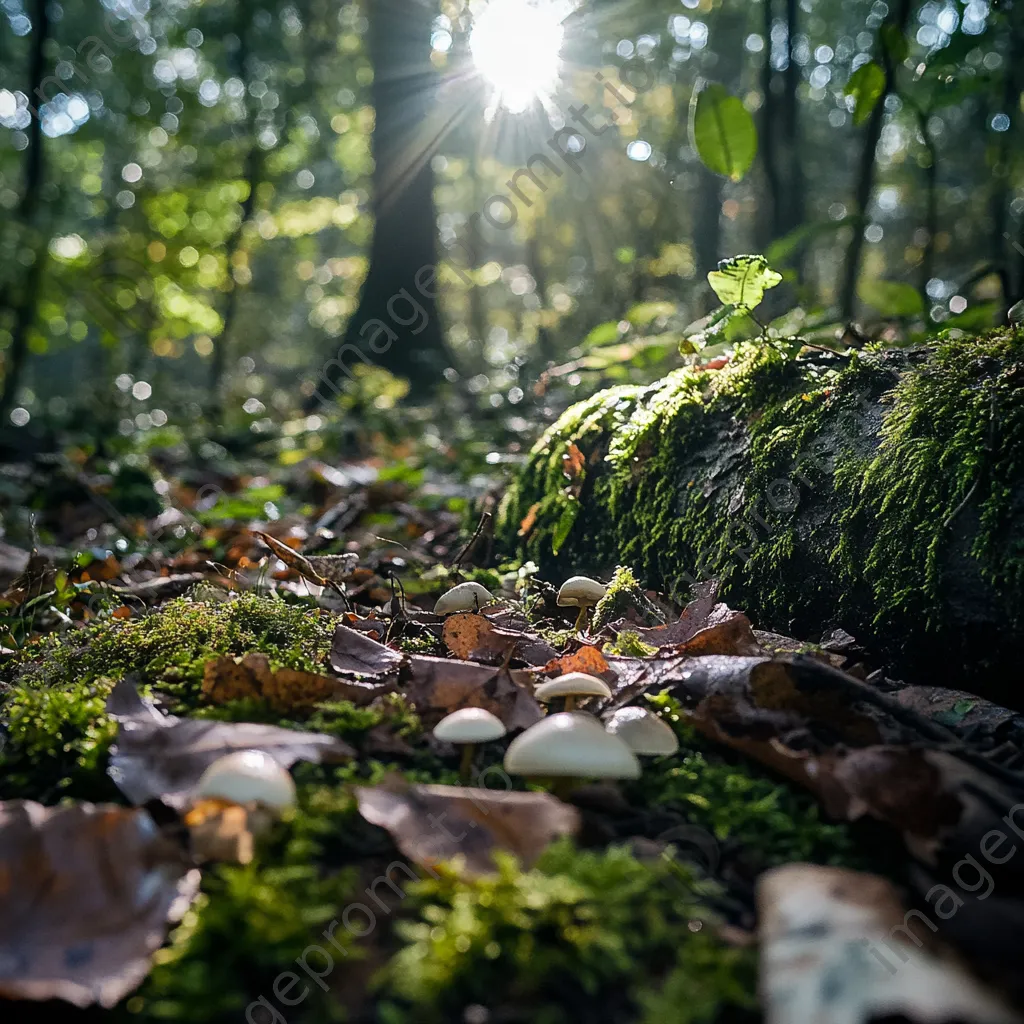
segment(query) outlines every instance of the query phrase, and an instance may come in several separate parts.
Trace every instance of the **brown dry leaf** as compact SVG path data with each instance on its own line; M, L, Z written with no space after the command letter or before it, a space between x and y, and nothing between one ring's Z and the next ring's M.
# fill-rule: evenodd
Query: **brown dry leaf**
M571 441L567 447L566 451L562 456L562 473L572 483L581 481L585 473L586 459L579 447Z
M306 556L266 533L253 529L252 534L256 537L267 547L287 566L309 581L319 586L328 586L328 581L315 569Z
M541 508L541 502L536 502L531 506L522 520L518 532L518 537L524 537L528 536L535 526L538 516L539 509Z
M469 875L481 875L495 871L492 852L497 849L514 853L526 868L531 866L553 839L577 833L581 819L577 810L548 794L437 785L405 785L396 780L392 785L355 788L360 813L366 820L387 830L402 853L412 861L427 868L460 855L464 858L463 871Z
M750 621L743 613L732 610L723 604L718 604L708 618L705 626L693 634L690 638L674 647L676 653L692 656L715 655L755 656L764 653L754 636Z
M348 700L363 706L392 687L386 685L371 686L345 681L335 677L284 668L271 671L268 656L258 653L250 653L239 659L222 656L207 662L204 668L203 694L211 702L220 704L239 699L256 699L265 701L276 710L283 714L310 707L327 700Z
M480 648L488 649L494 633L494 627L486 617L478 613L464 612L448 616L445 620L442 632L442 639L450 651L459 659L469 660L473 652ZM495 649L502 653L511 645L506 641L500 641L494 644Z
M598 647L591 645L583 645L575 652L561 656L546 663L541 670L544 674L560 675L577 671L599 676L609 672L609 663Z
M256 723L238 723L182 718L161 714L150 702L140 697L132 683L126 680L113 689L107 705L108 713L120 722L116 745L111 750L108 773L131 803L140 805L155 798L178 810L186 805L191 791L206 768L221 756L238 750L261 749L287 770L297 761L328 762L343 761L355 756L355 750L335 737Z
M895 888L884 878L845 869L794 863L762 874L758 886L761 946L761 994L766 1024L863 1024L879 1017L899 1017L928 1024L954 1020L976 1024L1014 1024L1021 1019L964 971L956 961L936 955L922 944L931 934L915 913L905 913Z
M312 555L304 556L306 561L313 570L327 582L339 584L350 578L356 569L358 561L358 555L354 553L344 553L329 555Z
M452 711L466 707L482 707L500 719L509 731L526 728L543 718L543 711L523 684L531 677L529 672L511 672L470 662L415 655L410 657L408 667L402 678L402 692L413 704L428 729Z
M688 640L708 624L708 619L716 605L716 599L719 585L717 580L711 580L693 586L694 598L687 605L676 621L666 625L650 627L640 627L635 630L646 643L659 647L672 646L683 643Z
M329 659L331 667L335 672L379 676L397 671L403 663L404 655L379 643L364 633L357 631L339 623L335 630Z
M0 996L17 999L44 1000L55 998L83 1007L96 1003L108 1009L136 988L150 971L152 953L162 945L170 923L182 917L198 890L199 872L189 866L182 849L162 835L148 812L111 805L82 804L53 808L26 801L0 802Z

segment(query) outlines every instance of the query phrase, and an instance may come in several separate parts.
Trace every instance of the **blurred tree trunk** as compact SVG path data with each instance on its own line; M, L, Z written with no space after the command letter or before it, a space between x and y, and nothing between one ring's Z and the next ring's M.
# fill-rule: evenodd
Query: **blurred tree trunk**
M373 139L375 224L368 275L363 285L358 308L348 325L342 345L354 345L368 360L410 380L412 395L425 395L434 388L447 361L444 340L436 299L437 283L433 279L437 261L434 179L431 163L440 133L433 131L428 121L437 93L436 76L429 62L431 24L435 13L425 0L373 0L366 6L370 22L368 40L374 71L372 94L376 115ZM376 321L392 333L382 334Z
M261 152L256 135L256 120L249 88L250 81L249 66L251 54L250 36L253 27L251 17L253 12L244 5L239 5L238 44L235 61L235 74L245 85L244 101L246 115L244 125L244 134L248 148L245 156L243 173L249 191L242 203L239 223L226 242L227 273L230 283L223 318L223 327L212 354L209 379L211 415L215 423L222 418L232 333L239 309L241 286L235 275L236 258L244 243L245 233L255 209L256 195L262 172Z
M885 75L885 86L869 117L856 181L853 214L857 219L853 226L854 233L846 255L843 280L840 296L840 314L843 319L851 319L855 310L857 286L863 250L866 217L875 182L876 152L885 118L887 97L894 91L896 66L886 40L887 32L895 31L904 37L912 8L912 0L898 0L894 10L886 17L876 37L876 53Z
M34 259L22 281L18 281L18 267L13 267L13 274L0 298L0 310L12 308L14 316L11 331L11 343L5 356L3 386L0 392L0 424L5 423L15 400L28 356L28 339L34 320L47 252L47 239L43 239L40 221L40 197L45 178L45 165L40 112L36 109L28 129L24 190L16 217L19 225L21 248L28 244L34 251ZM32 44L29 72L29 100L39 101L38 94L45 75L45 48L49 33L48 0L36 0L32 14Z

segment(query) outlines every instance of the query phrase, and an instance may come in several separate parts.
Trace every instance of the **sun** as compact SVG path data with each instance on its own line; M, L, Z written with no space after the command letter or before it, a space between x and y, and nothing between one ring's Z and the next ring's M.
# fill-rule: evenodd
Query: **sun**
M562 22L569 11L567 4L550 0L490 0L475 19L469 43L474 63L481 76L489 82L494 93L493 100L512 113L522 113L536 100L549 98L557 86L561 68L561 50L564 32Z

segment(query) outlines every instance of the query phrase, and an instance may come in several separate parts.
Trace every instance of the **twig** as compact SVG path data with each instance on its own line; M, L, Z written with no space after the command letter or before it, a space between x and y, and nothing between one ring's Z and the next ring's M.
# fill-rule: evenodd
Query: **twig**
M474 533L466 544L461 550L451 566L456 571L460 570L462 562L472 547L480 536L486 523L491 517L491 512L484 511L481 516Z

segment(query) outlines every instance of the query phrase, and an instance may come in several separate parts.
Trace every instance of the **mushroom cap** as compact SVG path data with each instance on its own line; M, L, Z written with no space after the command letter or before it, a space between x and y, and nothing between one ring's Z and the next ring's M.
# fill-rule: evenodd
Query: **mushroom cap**
M239 804L258 803L278 809L293 805L296 801L296 789L291 775L265 752L258 750L240 750L219 758L206 768L195 787L195 796L202 798L217 798Z
M607 698L612 696L611 690L605 682L598 677L582 672L576 671L567 673L538 685L534 691L534 697L539 701L548 702L559 697L572 696L593 696Z
M456 744L464 744L486 742L499 739L507 733L505 725L494 715L485 709L476 707L468 707L454 711L439 722L433 730L434 737L440 740Z
M473 611L493 603L494 599L490 592L477 582L465 582L450 589L437 600L434 609L434 614L443 615L466 611Z
M557 597L557 605L561 607L594 607L605 595L607 588L596 580L583 576L573 576L564 582L559 589Z
M610 715L605 722L606 731L624 741L635 753L645 755L671 755L679 749L679 742L673 730L657 715L645 708L631 706L619 709Z
M504 769L511 774L534 776L612 778L636 779L641 775L640 765L635 755L621 739L605 731L599 721L590 715L574 712L560 712L546 717L516 737L509 746L504 759Z

